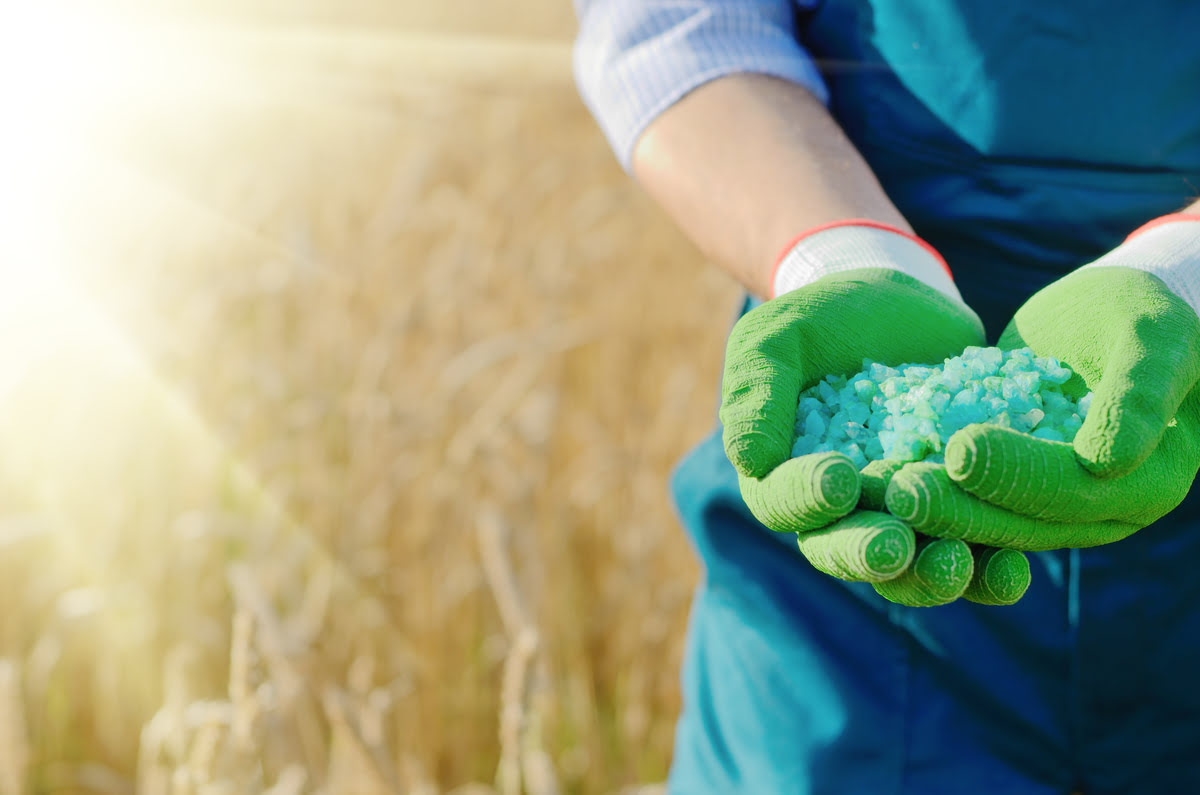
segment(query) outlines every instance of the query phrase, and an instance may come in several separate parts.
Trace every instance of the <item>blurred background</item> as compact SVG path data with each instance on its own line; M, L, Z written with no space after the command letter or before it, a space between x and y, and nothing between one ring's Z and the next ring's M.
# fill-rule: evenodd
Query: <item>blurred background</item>
M665 778L679 699L678 666L696 565L666 497L669 468L713 424L722 340L737 297L733 284L704 262L622 173L573 89L569 56L575 21L569 0L258 0L48 1L0 10L0 555L0 795L39 793L650 793Z

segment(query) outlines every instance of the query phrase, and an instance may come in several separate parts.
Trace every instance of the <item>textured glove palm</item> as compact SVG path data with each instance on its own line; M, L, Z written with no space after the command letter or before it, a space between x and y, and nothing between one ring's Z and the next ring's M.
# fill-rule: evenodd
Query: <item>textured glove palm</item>
M865 481L846 456L833 452L790 458L798 394L830 373L850 374L860 368L864 358L887 363L940 361L984 340L982 326L969 308L906 274L882 268L868 268L830 275L765 303L744 316L732 330L727 347L721 411L726 454L738 471L742 493L752 513L771 530L798 533L799 549L816 568L841 579L870 581L888 599L914 605L941 604L963 595L988 604L1012 600L1003 595L1027 563L1018 553L977 550L975 562L966 544L925 539L918 542L909 526L882 512L856 509L865 493L867 506L880 509L881 479L891 474L886 467L868 467Z

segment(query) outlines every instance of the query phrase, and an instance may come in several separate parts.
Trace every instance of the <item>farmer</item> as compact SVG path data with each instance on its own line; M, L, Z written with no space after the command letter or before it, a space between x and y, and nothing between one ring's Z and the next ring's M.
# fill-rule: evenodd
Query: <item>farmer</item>
M691 614L670 788L671 793L1175 793L1200 791L1200 498L1189 490L1200 462L1200 4L1183 0L1084 3L875 0L575 0L580 26L574 60L580 89L624 166L706 254L742 283L750 294L728 345L720 428L681 463L672 482L678 510L705 568ZM813 568L789 532L807 509L813 468L787 460L798 391L829 372L855 373L863 361L932 362L996 341L1063 360L1096 392L1091 412L1071 446L974 426L949 442L946 467L918 463L894 476L887 503L917 531L971 541L977 579L989 547L1026 552L1033 582L1016 604L998 605L981 586L949 601L918 594L902 605L879 596L873 583L836 578ZM846 539L852 514L809 531Z

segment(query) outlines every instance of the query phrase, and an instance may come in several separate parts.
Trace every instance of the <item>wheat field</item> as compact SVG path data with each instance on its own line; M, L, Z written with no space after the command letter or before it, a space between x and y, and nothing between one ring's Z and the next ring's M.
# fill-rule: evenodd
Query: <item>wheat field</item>
M678 668L696 563L667 501L670 466L712 426L724 325L738 296L733 284L700 258L619 169L570 82L568 47L575 22L568 2L472 3L196 3L168 3L171 25L139 40L160 67L142 68L139 98L52 158L24 193L52 208L47 234L28 235L13 280L53 258L64 276L26 284L0 311L0 795L39 793L614 793L652 787L665 778L679 698ZM112 6L133 17L152 4L128 2Z

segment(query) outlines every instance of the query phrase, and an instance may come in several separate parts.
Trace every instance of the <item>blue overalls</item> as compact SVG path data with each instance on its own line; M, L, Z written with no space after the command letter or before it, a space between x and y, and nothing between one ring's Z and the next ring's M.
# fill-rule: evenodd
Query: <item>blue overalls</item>
M750 517L721 448L719 429L680 464L671 483L679 513L706 571L693 603L683 675L684 708L678 726L670 786L671 793L865 793L1200 793L1200 488L1171 516L1119 543L1091 549L1030 554L1034 582L1015 607L986 607L962 601L938 608L908 608L887 603L867 585L841 582L813 570L797 552L793 537L771 533ZM1144 220L1179 209L1200 193L1200 2L951 2L947 0L829 0L802 21L799 37L825 65L832 110L916 231L946 256L965 300L983 317L993 341L1018 306L1036 289L1107 251Z

